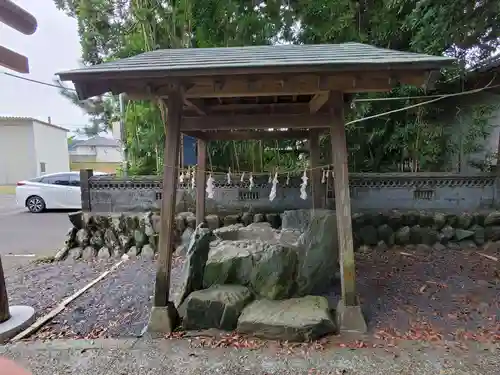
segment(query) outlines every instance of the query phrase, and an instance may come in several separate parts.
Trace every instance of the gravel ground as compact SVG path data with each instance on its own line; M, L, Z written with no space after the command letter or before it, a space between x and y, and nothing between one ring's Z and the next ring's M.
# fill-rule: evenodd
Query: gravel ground
M44 264L30 263L26 265L7 269L5 272L6 286L10 305L27 305L34 308L38 317L43 315L63 300L87 284L110 266L110 262L92 263L77 262L73 263L66 262L62 263L54 263Z
M156 264L151 260L144 260L140 259L130 259L118 269L72 303L59 315L36 334L34 338L42 339L67 337L78 338L119 337L139 336L148 322L154 288L154 278L156 270ZM171 293L174 298L181 279L182 262L177 261L173 263ZM106 269L112 265L108 264Z
M443 249L438 251L427 247L393 248L384 252L357 252L358 289L369 327L370 334L366 339L367 344L356 342L354 346L373 345L369 341L392 343L399 339L412 339L437 342L448 340L464 342L469 340L490 343L500 343L500 281L498 263L473 251ZM154 285L155 266L153 261L136 259L129 261L104 280L76 300L64 311L32 337L41 339L68 338L126 337L139 335L148 321ZM62 263L55 265L31 266L32 270L8 279L9 296L13 302L35 305L39 312L44 312L109 267L110 263L78 263L71 265ZM172 294L178 290L182 269L182 259L174 261L172 280ZM329 295L338 300L338 287ZM482 252L497 256L486 248Z

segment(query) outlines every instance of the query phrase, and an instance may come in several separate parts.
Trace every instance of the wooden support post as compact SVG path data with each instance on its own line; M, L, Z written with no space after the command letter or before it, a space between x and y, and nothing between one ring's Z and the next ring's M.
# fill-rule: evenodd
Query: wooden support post
M355 284L356 280L351 218L351 211L347 161L348 157L346 141L344 118L343 108L344 106L342 93L332 92L328 103L330 112L332 116L331 135L331 141L333 161L335 200L340 257L340 261L342 285L342 298L345 306L353 306L357 305L356 289Z
M3 265L2 267L1 256L0 259L0 323L4 322L10 318L10 312L9 308L8 297L5 284L5 279L3 271Z
M156 276L154 300L148 330L156 332L171 332L175 327L177 313L173 304L169 302L170 278L173 248L173 234L175 225L174 222L178 176L180 133L180 128L182 116L183 97L181 92L177 91L169 94L167 102L167 120L165 126L165 140L163 185L161 209L161 222L158 249L159 256Z
M197 160L196 183L196 222L197 226L203 222L205 218L205 196L206 174L206 165L207 141L199 139L197 141Z
M333 161L334 179L335 199L337 222L337 232L339 244L339 251L342 291L342 297L337 306L336 312L337 324L341 333L367 333L367 327L356 293L356 276L353 243L349 186L348 175L348 154L347 150L343 109L344 109L343 93L331 92L328 104L332 122L331 127L331 140Z
M317 129L311 129L309 135L309 148L310 154L311 168L311 177L312 199L313 208L316 209L320 208L324 208L324 199L322 199L321 178L321 171L318 167L320 166L320 150L319 139L320 131Z
M91 210L90 197L90 187L89 180L93 175L93 170L91 169L81 169L80 172L80 179L81 195L81 199L82 211L85 212L90 212Z

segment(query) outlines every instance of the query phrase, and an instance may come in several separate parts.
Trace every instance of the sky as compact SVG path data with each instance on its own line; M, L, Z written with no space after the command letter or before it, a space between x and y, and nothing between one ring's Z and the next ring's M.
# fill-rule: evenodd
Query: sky
M52 0L14 0L15 3L35 16L38 22L38 30L32 35L25 35L12 29L4 24L0 24L0 44L12 50L28 57L30 66L30 73L21 76L41 81L52 83L57 72L78 68L81 52L76 22L62 12L57 10ZM46 122L50 115L52 123L73 131L86 125L88 120L83 112L69 101L60 95L58 89L29 82L5 75L4 72L21 75L15 72L0 67L0 116L11 116L32 117Z

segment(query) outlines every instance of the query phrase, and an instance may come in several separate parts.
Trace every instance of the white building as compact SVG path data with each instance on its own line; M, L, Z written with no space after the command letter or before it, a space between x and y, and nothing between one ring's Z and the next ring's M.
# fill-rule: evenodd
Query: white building
M86 140L73 140L69 147L70 160L72 165L72 169L77 170L81 168L89 168L106 172L114 173L118 167L120 167L122 159L121 149L118 141L112 138L97 136L95 136Z
M31 118L19 117L0 117L0 185L14 184L21 180L33 178L42 174L69 171L69 155L67 143L67 135L68 129Z

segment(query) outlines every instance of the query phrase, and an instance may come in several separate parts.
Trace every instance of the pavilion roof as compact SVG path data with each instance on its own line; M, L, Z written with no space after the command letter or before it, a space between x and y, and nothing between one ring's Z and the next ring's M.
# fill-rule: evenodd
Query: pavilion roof
M338 44L304 45L278 45L216 48L198 48L158 50L140 54L136 56L69 71L59 73L60 79L73 81L81 99L111 91L116 93L123 89L123 84L118 81L131 80L152 80L156 79L172 80L185 78L277 74L311 74L348 72L381 71L385 72L394 71L432 72L452 63L454 59L447 57L396 51L359 43L343 43Z

